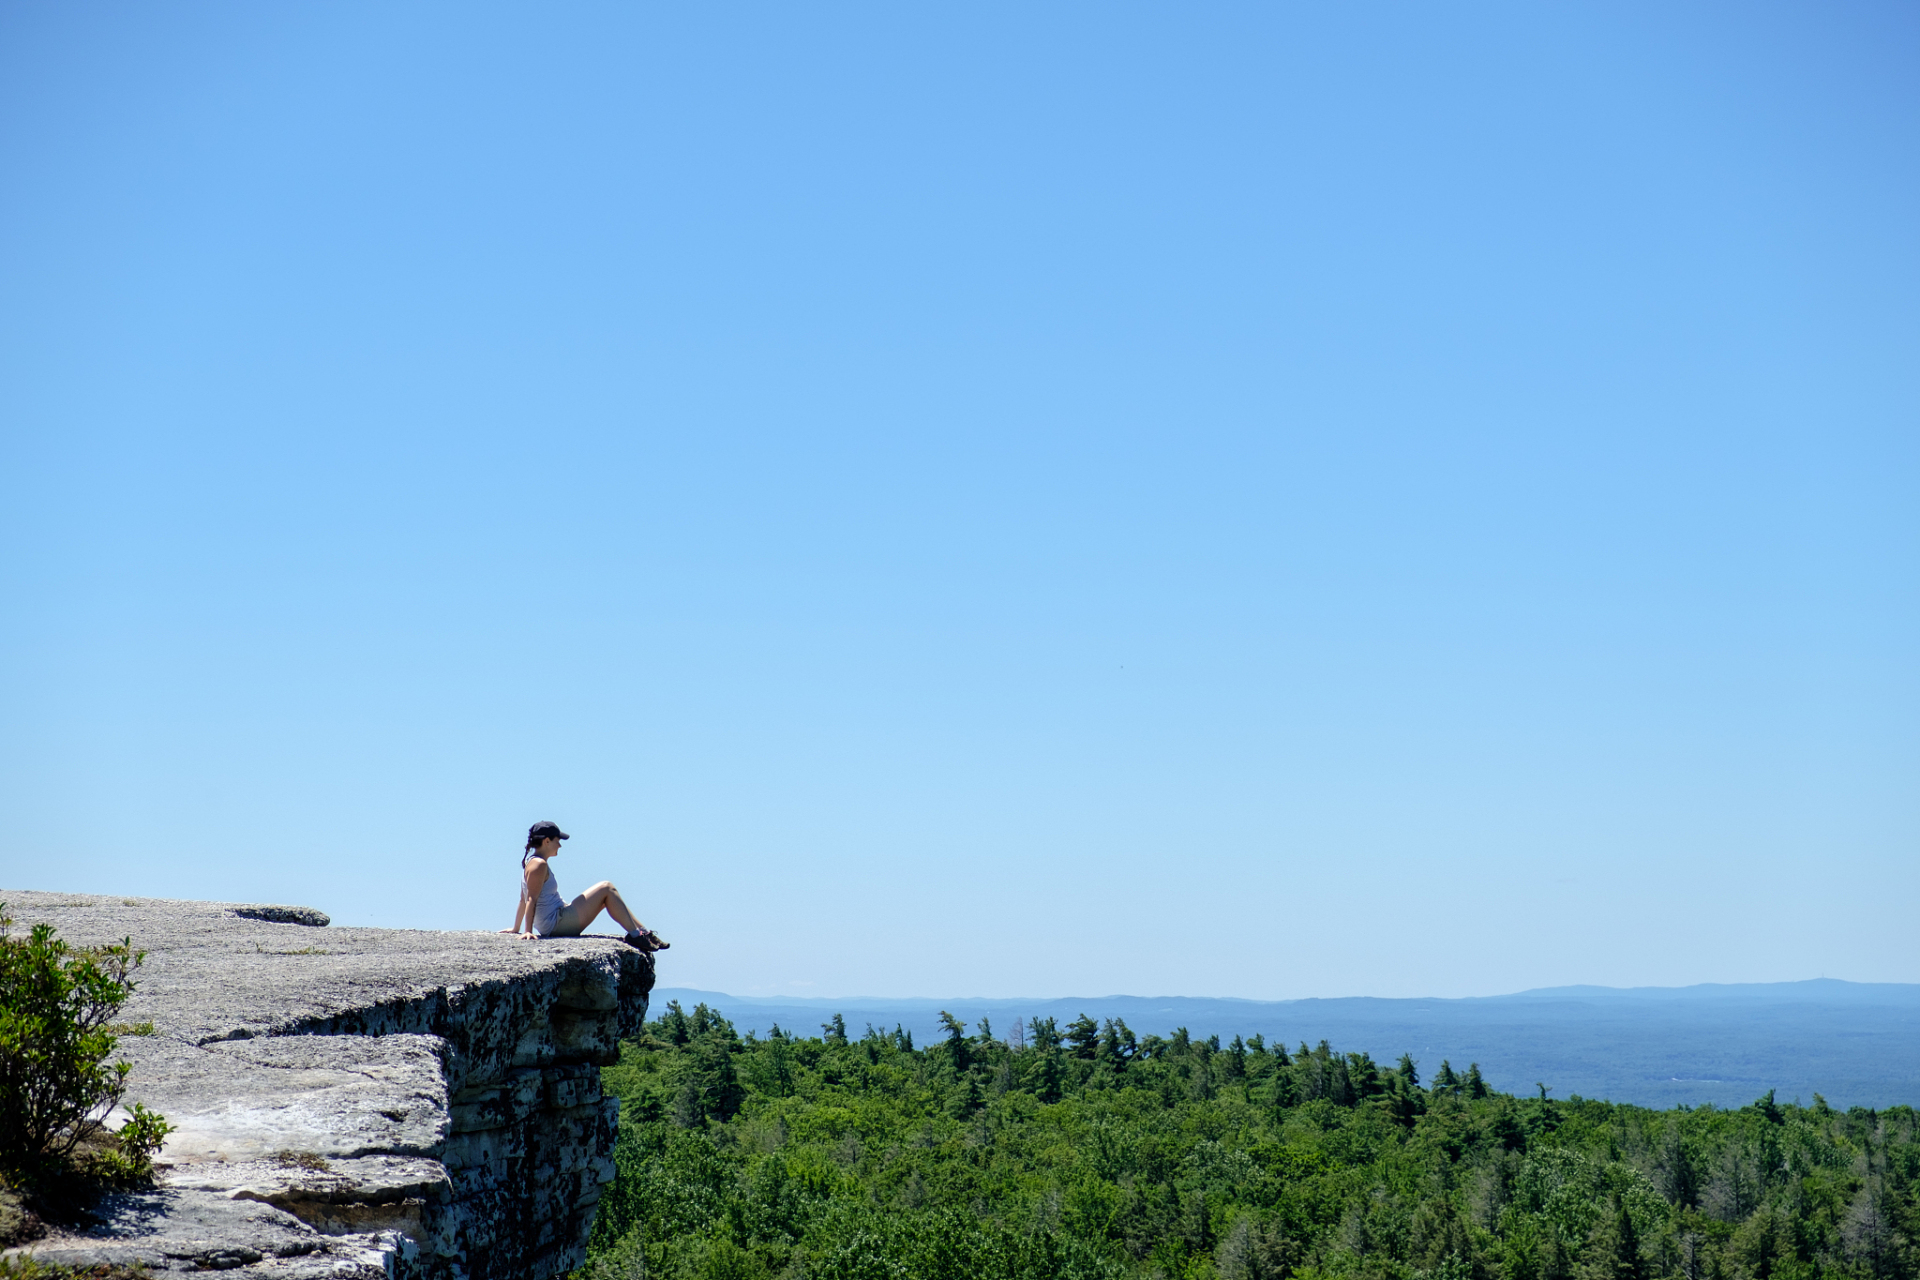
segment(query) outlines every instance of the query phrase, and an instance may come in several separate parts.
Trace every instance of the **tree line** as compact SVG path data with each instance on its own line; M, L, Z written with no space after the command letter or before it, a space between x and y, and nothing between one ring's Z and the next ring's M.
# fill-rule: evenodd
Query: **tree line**
M1259 1037L1137 1036L1120 1021L1034 1019L1015 1044L943 1014L941 1038L921 1048L903 1028L852 1033L838 1014L814 1036L740 1034L714 1009L671 1004L604 1076L623 1103L614 1182L603 1202L583 1280L923 1277L1162 1277L1185 1280L1881 1280L1920 1276L1920 1150L1912 1108L1838 1110L1761 1098L1747 1108L1653 1110L1578 1098L1519 1097L1491 1088L1476 1066L1442 1063L1426 1078L1409 1055L1390 1066L1322 1043L1287 1048Z

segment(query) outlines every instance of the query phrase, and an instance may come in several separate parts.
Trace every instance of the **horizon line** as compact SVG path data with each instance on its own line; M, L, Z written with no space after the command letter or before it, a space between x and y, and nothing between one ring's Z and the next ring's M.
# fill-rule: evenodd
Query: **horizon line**
M1145 995L1121 992L1101 995L991 996L848 995L824 996L798 994L746 995L698 987L660 986L654 995L680 992L757 1003L827 1004L837 1001L881 1004L910 1002L966 1004L1136 1000L1143 1001L1178 1000L1257 1005L1294 1005L1327 1001L1368 1001L1410 1003L1456 1003L1581 993L1639 994L1823 986L1910 989L1920 991L1920 982L1867 982L1823 976L1811 978L1765 982L1705 982L1674 986L1651 985L1619 987L1596 984L1570 984L1486 995L1460 996L1382 996L1368 995L1314 996L1268 999L1253 997L1164 994Z

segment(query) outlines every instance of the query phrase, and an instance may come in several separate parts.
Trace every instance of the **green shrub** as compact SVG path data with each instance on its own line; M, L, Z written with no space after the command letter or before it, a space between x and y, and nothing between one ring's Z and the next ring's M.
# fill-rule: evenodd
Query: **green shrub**
M150 1177L152 1158L172 1126L136 1103L132 1119L116 1134L108 1134L99 1121L122 1099L130 1064L106 1062L117 1042L111 1021L135 987L130 975L145 959L127 940L108 946L75 948L56 938L52 925L35 924L23 938L13 931L13 921L0 902L0 1114L8 1119L0 1129L0 1178L24 1190L35 1191L76 1174L93 1181L124 1185Z
M109 1263L80 1266L70 1266L40 1262L29 1253L0 1257L0 1280L150 1280L151 1272L141 1264L126 1265Z
M131 1109L131 1117L110 1139L88 1154L80 1172L96 1181L120 1187L144 1184L151 1178L153 1169L152 1159L174 1127L166 1122L163 1117L136 1102Z

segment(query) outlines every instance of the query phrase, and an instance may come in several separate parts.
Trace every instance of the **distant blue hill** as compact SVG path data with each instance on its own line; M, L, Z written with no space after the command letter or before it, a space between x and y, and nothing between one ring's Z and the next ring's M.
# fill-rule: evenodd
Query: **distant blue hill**
M774 1025L812 1036L837 1011L857 1037L868 1023L886 1030L903 1025L922 1046L939 1035L938 1014L943 1008L971 1026L988 1017L996 1035L1005 1038L1016 1021L1051 1016L1064 1024L1084 1012L1097 1020L1123 1018L1136 1033L1167 1035L1180 1025L1199 1037L1261 1034L1290 1048L1325 1039L1343 1051L1364 1051L1385 1064L1411 1052L1426 1079L1447 1059L1459 1070L1476 1061L1495 1088L1529 1095L1543 1082L1554 1097L1585 1096L1662 1108L1685 1104L1744 1105L1772 1088L1782 1101L1811 1102L1816 1091L1835 1107L1920 1105L1920 984L1862 984L1820 978L1805 982L1624 989L1576 986L1466 999L1314 999L1273 1002L1215 998L1115 996L1049 999L755 998L671 987L655 991L655 1012L674 999L690 1010L701 1001L721 1011L742 1031L766 1032Z

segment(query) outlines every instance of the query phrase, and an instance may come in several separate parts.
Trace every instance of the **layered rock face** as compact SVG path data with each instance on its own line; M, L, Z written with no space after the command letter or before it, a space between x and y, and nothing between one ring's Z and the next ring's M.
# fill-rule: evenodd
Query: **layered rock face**
M611 937L526 942L510 935L337 928L312 909L0 891L18 930L44 920L78 946L130 939L148 954L121 1022L152 1033L122 1036L116 1057L133 1064L125 1103L141 1102L178 1126L163 1148L156 1190L108 1198L95 1228L56 1233L12 1251L63 1264L138 1263L156 1270L237 1270L260 1277L420 1280L541 1280L579 1265L602 1189L611 1179L618 1100L601 1096L599 1072L645 1021L654 962Z

